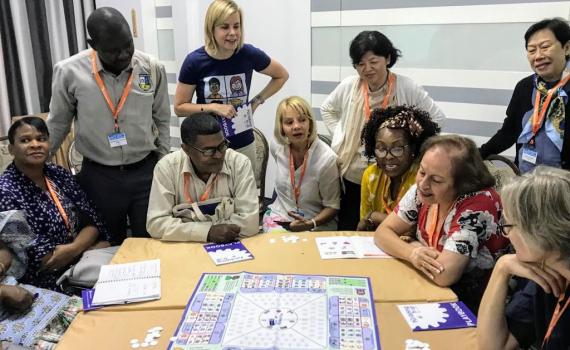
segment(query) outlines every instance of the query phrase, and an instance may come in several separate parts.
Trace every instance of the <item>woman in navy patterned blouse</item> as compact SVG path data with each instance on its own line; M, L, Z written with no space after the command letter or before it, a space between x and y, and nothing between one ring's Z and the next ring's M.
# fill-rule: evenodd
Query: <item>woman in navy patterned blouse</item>
M55 283L60 274L79 258L83 252L100 240L99 246L107 245L108 234L94 208L74 179L65 169L53 164L46 164L49 154L49 132L44 121L37 117L25 117L15 122L9 130L9 149L14 158L13 162L0 177L0 211L17 209L24 211L28 222L33 231L38 237L28 250L29 260L28 269L20 282L26 283L49 289L55 289Z

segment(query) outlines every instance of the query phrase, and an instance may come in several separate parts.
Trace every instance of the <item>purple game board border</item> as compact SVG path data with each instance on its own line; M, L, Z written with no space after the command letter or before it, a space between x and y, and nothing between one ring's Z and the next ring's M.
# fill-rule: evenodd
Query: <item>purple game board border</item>
M217 275L240 274L247 273L245 274L264 275L281 275L304 276L316 276L348 278L363 278L367 280L368 284L368 290L370 294L370 298L372 303L371 307L373 316L373 322L375 326L376 330L376 340L377 350L381 350L380 340L379 339L380 333L378 325L377 315L376 314L374 297L371 285L370 277L360 276L348 276L313 274L278 273L271 273L265 272L257 273L245 271L239 272L228 272L220 273L204 272L201 276L192 293L188 301L183 314L179 323L172 337L175 337L182 325L187 313L188 312L191 300L193 299L197 291L197 288L201 283L206 274L211 275ZM167 350L171 350L174 345L174 341L170 341Z

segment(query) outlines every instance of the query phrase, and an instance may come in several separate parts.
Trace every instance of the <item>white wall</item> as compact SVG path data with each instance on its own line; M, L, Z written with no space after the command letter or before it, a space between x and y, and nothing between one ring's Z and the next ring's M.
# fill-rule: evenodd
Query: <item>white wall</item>
M97 8L104 7L111 7L115 8L122 13L131 28L131 32L135 30L133 24L132 9L136 17L136 36L134 36L134 44L136 49L146 52L155 56L157 56L157 44L156 27L155 6L154 1L142 0L123 0L119 1L115 0L96 0L96 4Z
M273 131L276 106L281 99L291 95L298 95L310 102L311 96L311 53L310 0L242 0L237 2L242 9L244 17L244 41L261 49L285 66L291 76L283 88L255 112L255 125L267 136L269 143L273 138ZM203 45L203 32L205 13L210 1L204 0L172 0L176 59L179 68L187 53ZM266 196L270 197L273 191L275 170L274 161L270 158L268 164L266 183ZM268 77L256 73L253 78L250 96L254 96L269 81Z

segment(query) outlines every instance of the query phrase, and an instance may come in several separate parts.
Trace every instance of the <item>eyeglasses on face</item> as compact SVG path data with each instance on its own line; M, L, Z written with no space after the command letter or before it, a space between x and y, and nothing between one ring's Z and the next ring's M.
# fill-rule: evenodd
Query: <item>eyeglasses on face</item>
M513 224L499 223L498 225L498 229L501 235L505 237L508 237L512 228L512 227L517 226Z
M227 140L225 140L216 147L209 148L205 149L201 149L192 145L187 145L189 146L195 150L199 152L205 157L212 157L214 156L216 152L224 153L229 147L230 142Z
M396 157L400 157L404 154L404 150L410 145L406 145L402 146L398 146L390 148L376 148L374 152L377 157L381 158L385 158L388 154L389 152L392 156Z

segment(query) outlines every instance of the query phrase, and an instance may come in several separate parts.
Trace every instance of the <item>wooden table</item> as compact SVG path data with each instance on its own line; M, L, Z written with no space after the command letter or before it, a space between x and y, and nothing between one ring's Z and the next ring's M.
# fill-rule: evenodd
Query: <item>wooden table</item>
M186 305L202 273L209 272L221 273L246 271L250 272L364 276L370 277L380 330L380 338L383 349L403 349L405 339L412 338L433 343L432 349L458 349L456 340L460 340L470 345L464 348L475 349L475 329L433 332L412 333L395 307L396 303L402 303L458 300L450 289L436 286L407 264L395 259L355 259L321 260L314 239L320 236L363 235L367 233L345 232L295 233L300 239L295 243L285 243L281 237L291 234L261 234L242 241L254 256L253 260L219 266L215 266L200 243L168 243L150 239L130 238L125 241L113 259L113 263L120 263L157 258L161 260L162 298L156 301L119 306L109 307L79 315L69 328L57 349L130 349L129 340L135 338L144 339L147 329L159 325L165 328L159 344L153 349L163 349L174 332Z

